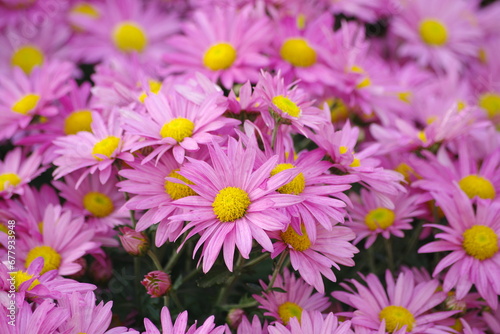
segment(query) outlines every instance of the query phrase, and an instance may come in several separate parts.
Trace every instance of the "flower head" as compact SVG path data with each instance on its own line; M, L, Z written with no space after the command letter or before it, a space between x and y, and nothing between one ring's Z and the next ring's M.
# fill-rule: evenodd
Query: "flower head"
M157 297L161 297L167 293L172 288L172 284L171 280L170 275L161 271L152 271L145 275L141 283L146 289L148 294L153 298Z

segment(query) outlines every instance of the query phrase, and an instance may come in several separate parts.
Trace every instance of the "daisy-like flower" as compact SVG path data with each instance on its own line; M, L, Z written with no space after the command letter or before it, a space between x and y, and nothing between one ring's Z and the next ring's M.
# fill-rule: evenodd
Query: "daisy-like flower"
M412 162L414 170L423 178L414 182L413 186L429 191L436 192L445 192L451 194L456 190L454 183L457 183L459 187L471 200L480 199L490 199L495 200L500 190L500 176L498 172L500 168L500 150L498 149L487 155L481 163L476 159L471 156L472 154L466 146L460 144L458 148L458 158L456 161L451 154L447 152L444 147L439 150L435 156L428 152L424 152L424 156L428 161L414 158Z
M266 231L283 230L288 217L277 209L298 203L302 200L294 195L276 193L276 189L284 185L297 175L297 171L293 169L285 170L271 177L271 172L277 161L276 156L269 159L256 170L255 164L258 147L249 144L245 149L241 143L230 137L225 150L216 143L208 147L212 165L200 160L191 159L178 173L193 183L190 187L197 195L178 199L174 204L187 209L186 213L170 217L171 220L182 220L189 221L184 230L190 230L186 240L199 233L201 237L197 243L194 253L203 245L203 271L207 272L213 265L223 246L224 260L229 270L232 271L235 246L243 257L248 259L254 238L266 251L273 251L273 245ZM169 177L168 181L186 184L180 179Z
M19 147L7 153L3 161L0 161L0 196L6 199L10 198L13 194L23 195L25 187L30 182L39 175L47 168L43 167L40 167L41 163L41 157L36 151L27 157Z
M351 328L351 323L349 320L341 322L339 320L331 311L325 318L321 312L315 311L308 311L304 310L300 319L292 318L290 320L289 328L280 323L275 323L274 326L268 326L269 334L337 334L354 334Z
M72 65L66 62L51 62L45 66L34 69L32 73L28 76L19 68L13 68L8 75L11 79L0 81L0 126L2 130L0 134L0 140L5 139L10 139L20 129L25 129L32 120L37 115L46 117L56 115L58 111L51 103L58 98L67 93L70 88L67 84L71 75Z
M317 311L321 312L327 309L331 305L327 297L320 293L313 293L313 287L300 278L296 278L294 274L285 269L283 275L278 275L273 285L273 288L280 288L286 292L271 291L262 293L262 296L252 295L259 303L259 308L266 310L264 315L272 317L278 322L287 325L291 319L295 317L300 321L301 317L303 311ZM265 290L269 287L262 281L260 281L261 287Z
M91 251L94 250L100 246L100 244L92 241L94 234L93 230L84 228L83 217L73 218L70 210L64 210L59 206L51 206L46 208L41 230L41 236L31 236L21 239L18 244L19 257L23 260L25 268L28 268L33 261L39 257L43 257L44 261L44 265L40 273L43 274L51 270L57 270L60 275L69 275L78 272L82 267L74 261Z
M138 150L145 147L151 146L155 149L142 161L145 163L154 158L158 158L170 150L178 163L182 163L187 151L198 151L201 144L207 144L216 139L215 132L224 127L239 124L237 120L222 117L227 105L220 105L216 103L220 98L219 94L213 94L207 97L199 106L178 94L174 93L168 97L162 94L154 95L145 100L147 114L141 114L131 111L124 110L124 127L128 133L146 138L132 145L132 150Z
M452 251L440 261L433 272L434 277L446 268L450 267L445 276L442 288L447 292L456 287L456 297L460 299L464 298L474 284L479 293L494 310L498 305L498 295L500 295L500 283L497 278L500 271L500 254L499 250L500 232L500 203L483 200L477 200L475 211L467 195L460 191L456 185L452 195L444 193L432 193L433 197L446 216L449 226L438 224L430 224L428 225L443 231L435 236L438 240L425 245L419 249L419 253L430 253L448 251Z
M65 295L65 297L58 301L59 307L68 310L70 314L68 318L59 328L60 332L68 331L72 333L99 334L108 334L139 333L135 331L131 332L130 333L126 327L116 327L107 331L111 323L112 317L111 308L113 304L112 300L104 304L103 300L96 306L96 295L92 292L88 292L84 294L76 293L77 292Z
M136 226L136 231L140 232L145 230L154 224L158 223L155 236L155 243L158 248L168 240L173 242L179 235L184 225L184 220L168 220L170 216L182 213L184 211L172 204L172 201L188 196L197 195L188 185L172 182L165 179L167 177L177 178L189 184L193 183L178 173L180 166L174 159L172 155L166 154L161 157L156 164L151 161L143 165L140 161L135 161L128 164L130 168L122 169L118 174L127 179L117 184L121 191L136 195L131 198L126 204L126 207L131 210L148 210L139 219Z
M388 197L392 205L388 205L378 196L376 192L362 189L360 196L356 194L351 194L351 198L354 204L350 210L352 221L345 222L347 226L351 227L356 234L354 245L366 237L365 248L367 249L373 244L378 236L381 235L387 240L392 236L404 238L404 230L410 230L414 227L410 224L414 218L427 212L417 203L418 196L414 195L410 196L405 194L400 194Z
M446 292L438 291L439 281L435 280L417 283L410 271L402 272L398 276L396 281L387 269L385 277L387 288L384 288L378 277L371 273L367 277L362 276L368 287L355 280L350 280L354 288L344 283L340 284L349 292L337 291L332 292L333 297L354 308L355 312L344 312L337 314L350 317L355 333L376 333L380 331L387 333L431 333L442 334L449 333L450 328L446 326L440 326L435 323L452 316L460 311L449 311L441 312L433 309L446 299Z
M236 333L239 334L268 334L268 325L266 320L263 325L261 323L258 316L254 314L251 324L247 317L243 315L237 329Z
M462 70L466 61L474 59L477 55L482 35L478 25L474 23L476 19L469 3L450 0L436 1L417 0L405 3L398 14L393 18L391 31L404 41L398 50L399 55L404 57L408 56L414 58L423 67L429 65L438 70L444 70L451 73Z
M60 16L64 15L65 10L67 10L67 3L65 2L52 3L48 4L43 0L2 0L2 6L0 6L0 29L6 26L12 26L16 25L20 26L24 26L27 31L24 35L26 35L47 23L52 20L56 21L61 24L58 19Z
M221 334L225 332L226 328L225 326L221 326L215 327L214 316L208 317L203 324L197 328L197 322L188 328L187 326L188 316L188 312L184 311L178 315L174 323L173 324L169 309L166 307L162 307L160 319L161 321L161 332L148 318L144 319L144 324L146 331L141 334Z
M75 135L71 135L55 139L54 144L59 148L54 152L60 156L54 160L54 164L58 166L54 172L55 180L74 171L85 168L75 186L78 187L85 177L99 170L99 179L103 184L108 180L112 173L113 163L118 159L129 162L134 160L133 154L127 152L133 140L129 135L123 134L123 130L120 125L119 113L113 109L106 119L97 112L92 112L92 121L91 126L92 132L79 132Z
M294 84L285 85L284 79L280 73L274 76L267 72L262 71L259 80L255 89L255 93L259 95L263 101L261 114L266 124L272 130L277 122L290 125L294 131L302 134L308 136L306 127L314 130L318 130L320 124L325 123L328 119L323 111L313 106L313 101L309 100L311 96Z
M216 6L204 11L196 11L190 20L183 25L183 34L174 36L168 40L168 44L173 50L163 55L167 66L164 74L183 73L196 71L204 74L214 82L219 80L225 88L230 89L234 83L243 83L249 80L254 83L258 80L258 70L268 65L269 59L261 53L271 37L269 19L262 14L257 14L250 4L237 10L232 6Z
M359 250L350 243L356 236L350 228L343 226L333 226L329 231L319 224L316 228L317 233L315 241L310 239L303 224L299 234L290 224L284 232L277 231L269 232L269 236L277 240L274 245L274 251L270 254L273 259L284 251L288 251L290 256L292 267L299 272L302 278L309 284L315 287L320 293L324 293L323 276L334 282L336 278L331 268L332 266L340 270L339 264L347 266L354 266L353 256Z
M95 11L101 14L97 18L93 15L71 15L72 22L84 31L74 37L72 48L78 51L80 58L89 63L94 63L109 58L114 55L123 55L128 56L134 53L138 56L142 65L148 67L152 67L160 61L161 57L168 49L164 42L167 37L178 30L179 25L177 19L173 16L160 11L157 2L149 2L145 3L132 0L107 0L102 3L95 3Z
M53 185L60 191L60 196L66 200L65 207L70 209L75 216L84 216L86 221L98 234L102 233L107 234L114 226L130 224L128 211L123 208L125 201L123 195L116 191L116 174L112 174L109 181L101 185L101 183L96 175L90 175L83 179L78 188L76 188L77 181L80 179L80 173L77 172L64 176L64 182L53 181Z

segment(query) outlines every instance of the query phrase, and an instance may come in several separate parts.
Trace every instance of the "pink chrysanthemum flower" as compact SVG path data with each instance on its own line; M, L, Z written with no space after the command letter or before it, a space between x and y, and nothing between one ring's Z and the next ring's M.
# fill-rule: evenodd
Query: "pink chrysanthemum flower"
M19 195L23 195L25 186L44 171L47 167L41 167L41 157L37 151L28 156L22 153L22 149L18 147L7 153L3 161L0 161L0 197L7 199L15 194Z
M388 207L375 192L362 189L360 196L356 194L351 194L351 199L354 205L350 210L352 221L345 222L347 226L351 227L356 234L355 245L366 237L365 248L369 248L380 234L387 240L392 236L404 238L404 230L410 230L414 227L410 224L414 218L427 212L419 206L416 195L410 196L403 194L388 197L392 204Z
M176 215L169 219L190 221L183 230L191 229L186 239L200 233L201 237L197 243L194 253L203 245L203 271L207 272L213 265L223 246L225 264L232 272L235 247L237 247L243 258L249 258L253 240L257 241L266 251L273 251L273 244L265 232L280 230L285 227L288 217L277 209L298 203L302 200L295 195L281 194L274 191L297 175L297 171L293 169L285 170L271 177L271 172L277 161L277 157L270 158L259 168L255 169L256 155L259 149L254 145L248 145L245 149L241 143L229 137L226 150L216 143L208 147L212 166L203 161L192 159L178 173L193 183L190 187L197 195L178 199L174 204L190 210L184 214ZM185 183L177 178L168 177L169 182Z
M451 73L461 70L467 61L475 58L478 54L479 44L482 36L478 25L474 23L476 19L470 5L465 2L457 2L452 0L434 1L419 0L405 3L398 14L393 18L391 30L397 36L404 40L397 53L404 57L408 56L416 59L419 64L424 67L429 65L438 70L444 70Z
M209 10L195 12L190 20L183 25L183 34L174 36L168 40L168 44L173 50L163 56L167 66L164 74L181 73L197 71L202 73L215 82L219 80L225 88L230 89L234 83L243 83L249 80L254 83L258 80L258 71L267 65L269 61L262 53L270 38L270 25L267 17L254 11L250 4L241 9L237 10L232 6L223 7L219 6L213 7Z
M458 299L462 299L474 285L479 293L494 310L498 305L498 295L500 295L500 283L497 278L500 271L500 254L499 250L500 238L500 203L478 199L475 210L466 194L458 190L456 186L453 196L443 193L433 193L433 196L448 220L449 226L438 224L429 224L429 226L439 229L442 233L437 234L435 238L442 239L425 245L419 249L419 253L430 253L448 251L452 251L438 263L432 276L435 276L446 268L450 267L444 278L443 288L446 292L456 287L456 295Z
M454 183L457 183L459 187L471 200L480 199L497 199L497 194L500 193L500 150L498 149L487 155L481 162L471 156L472 152L464 145L460 144L458 148L458 159L454 159L453 155L446 151L444 147L438 151L436 156L424 151L424 156L428 160L412 159L412 164L415 171L422 179L413 182L413 186L429 191L436 192L445 192L452 195L456 190Z
M135 157L130 153L126 152L130 147L133 140L129 135L123 134L118 113L114 109L105 120L99 113L93 112L92 115L91 132L80 131L75 135L71 135L56 139L53 144L59 147L55 152L60 156L54 160L54 164L58 166L54 173L55 180L74 171L85 168L75 186L78 187L85 177L98 171L101 183L105 183L112 174L113 163L118 159L125 161L133 161Z
M62 332L69 331L69 333L102 334L121 334L130 333L126 327L116 327L108 330L112 320L112 314L111 309L113 302L111 301L104 304L103 300L96 306L96 295L92 292L88 292L84 294L76 293L68 294L57 303L59 307L68 310L70 314L68 318L58 329ZM134 331L131 333L139 333Z
M344 283L340 284L349 292L337 291L332 292L333 297L354 308L355 312L343 312L338 315L350 317L355 333L376 333L381 331L387 333L431 333L442 334L449 333L450 327L437 325L436 323L451 316L460 311L452 311L440 312L432 309L438 305L446 299L446 293L442 291L437 291L439 284L438 280L416 283L413 274L409 271L400 273L396 281L391 274L387 269L385 277L387 288L384 288L378 277L371 273L367 277L362 276L368 287L355 280L350 280L354 288Z
M327 117L323 111L313 106L313 101L309 100L311 96L294 84L286 85L283 78L279 73L274 76L267 72L262 71L259 80L255 89L255 93L259 95L263 101L261 114L267 126L272 130L277 122L290 125L294 131L302 134L308 137L308 132L305 127L315 130L319 130L319 125L327 121Z
M271 257L274 258L283 252L288 251L293 269L297 270L303 279L309 284L315 287L320 293L324 293L323 276L334 282L337 280L332 270L332 266L340 270L339 264L347 266L354 266L353 256L359 250L350 243L356 236L352 230L348 227L335 225L329 230L318 224L316 228L317 234L315 240L310 239L303 224L300 232L293 228L291 223L284 232L274 231L268 233L270 237L276 239Z
M156 246L159 247L167 241L174 241L179 235L184 225L184 220L168 220L170 216L182 213L184 211L172 204L172 201L188 196L197 195L189 186L169 181L164 178L168 177L172 177L180 179L189 184L192 183L178 173L180 166L171 155L165 154L156 163L150 162L143 164L139 161L129 163L130 168L123 169L118 173L126 179L117 184L121 191L136 195L131 198L126 204L126 207L131 210L148 210L139 219L136 226L136 230L140 232L145 230L158 222L155 239Z
M161 11L156 1L144 3L132 0L107 0L102 3L95 3L96 11L101 14L97 18L93 15L72 15L72 22L84 31L74 37L72 47L78 50L80 58L87 62L92 63L107 59L115 55L129 55L134 54L138 55L141 64L146 67L154 68L156 63L160 61L161 57L168 49L164 41L167 37L178 30L179 26L178 21L174 16Z
M91 251L94 250L100 246L100 244L92 241L94 234L93 230L84 228L83 217L73 218L70 210L64 210L59 206L50 206L46 208L44 218L41 227L41 232L39 236L31 236L21 239L18 244L19 258L23 261L26 268L38 257L43 257L45 262L43 268L40 273L43 274L51 270L58 270L59 275L69 275L78 272L82 267L74 261Z
M300 321L301 317L303 311L317 311L321 312L327 309L331 305L327 297L320 293L313 293L313 287L300 278L296 278L294 274L285 269L283 275L278 275L273 285L273 288L280 288L286 292L271 291L262 293L262 296L252 295L259 303L259 308L267 310L263 315L273 317L278 322L287 325L293 316ZM262 288L267 291L268 286L262 281L260 281Z
M335 14L343 14L347 16L353 16L367 22L374 22L378 20L382 15L392 13L397 11L397 8L386 6L391 3L391 1L385 0L329 0L325 2L330 3L330 10Z
M162 307L160 319L161 321L161 332L148 318L144 319L144 324L146 331L141 334L222 334L226 331L226 326L221 326L215 327L214 316L208 317L200 327L196 328L197 322L188 328L187 329L188 312L184 311L178 315L174 323L173 324L169 309L166 307Z
M268 334L268 325L266 320L262 326L261 322L258 316L254 315L250 324L250 322L246 316L242 316L242 318L240 324L239 324L237 329L236 334Z
M23 35L28 35L33 30L38 29L49 21L54 20L61 24L63 24L57 19L64 14L65 10L67 10L67 2L47 3L46 0L2 0L2 6L0 6L0 29L2 29L6 26L13 26L15 25L22 26L27 30Z
M237 125L239 121L223 117L227 105L216 104L220 97L217 93L207 97L199 106L178 94L167 96L160 94L150 96L145 102L147 113L141 114L128 110L122 110L124 117L124 127L128 133L146 138L137 142L132 146L132 150L137 150L150 146L154 149L143 161L143 164L154 158L158 158L170 150L178 163L182 163L187 152L199 151L200 145L205 145L217 139L216 132L226 126Z
M25 129L33 119L35 115L46 117L56 115L58 111L52 104L53 101L67 93L70 88L67 84L71 75L71 64L66 62L62 63L56 62L52 62L40 68L35 68L29 76L24 73L21 69L17 68L12 69L9 73L10 80L2 80L0 83L0 116L0 128L2 128L0 135L0 140L11 138L20 129Z
M300 318L300 322L296 317L290 319L289 327L286 327L280 323L275 323L274 326L268 326L269 334L344 334L355 334L351 328L351 323L349 320L341 322L339 320L331 311L326 317L321 313L317 311L308 311L304 310Z

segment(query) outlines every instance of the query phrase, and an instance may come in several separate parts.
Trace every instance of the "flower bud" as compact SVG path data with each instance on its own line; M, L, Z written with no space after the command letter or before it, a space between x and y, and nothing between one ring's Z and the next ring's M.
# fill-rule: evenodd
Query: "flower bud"
M124 226L119 228L120 233L119 237L123 247L129 254L136 256L141 256L145 255L148 250L149 250L150 244L148 237L144 233L135 231L135 230L127 226Z
M103 255L96 255L94 260L91 264L89 268L89 275L94 283L105 286L113 276L113 266L110 257L105 254Z
M229 310L226 320L230 327L234 329L238 328L242 320L245 315L245 313L243 309L236 308Z
M168 274L161 271L152 271L147 274L141 282L141 283L146 289L148 294L153 298L157 297L161 297L168 293L172 286L171 279Z

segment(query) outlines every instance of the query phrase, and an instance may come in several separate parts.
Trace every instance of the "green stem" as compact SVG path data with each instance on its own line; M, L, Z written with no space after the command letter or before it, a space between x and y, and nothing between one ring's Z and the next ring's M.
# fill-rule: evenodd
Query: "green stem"
M275 120L275 122L276 122L272 132L272 136L271 147L274 151L274 148L276 143L278 130L280 125L279 121Z
M265 291L266 292L268 292L273 286L278 274L281 270L281 268L286 259L287 255L287 253L286 252L282 252L280 256L276 265L273 272L269 285Z
M372 244L368 249L368 264L370 271L371 272L375 274L377 273L374 259L374 248Z
M225 301L226 301L230 291L237 279L243 266L244 261L243 257L239 254L235 267L233 274L229 279L227 283L223 286L219 292L219 294L216 302L214 306L219 306L225 303Z
M259 263L265 260L269 257L270 253L267 253L267 252L252 260L247 262L246 262L243 267L250 267Z
M394 272L394 260L392 248L392 241L389 237L389 239L385 239L384 237L384 243L387 255L387 260L389 269L393 274Z
M183 248L181 249L174 249L171 256L164 269L165 272L170 272L175 265L179 259L182 253ZM183 237L181 243L182 244L183 244L187 236L187 232L186 232Z
M149 257L150 257L154 264L157 270L162 271L164 271L163 270L162 266L155 253L150 250L149 249L147 253Z

